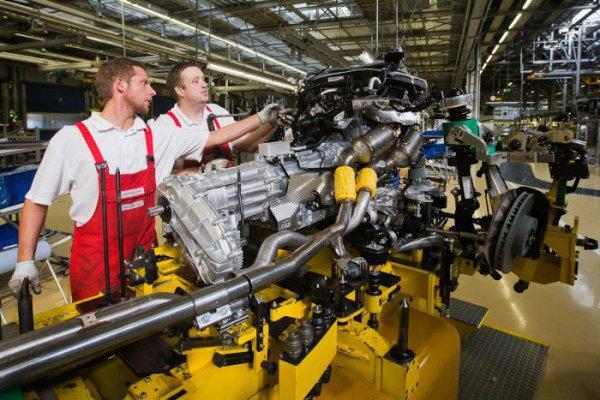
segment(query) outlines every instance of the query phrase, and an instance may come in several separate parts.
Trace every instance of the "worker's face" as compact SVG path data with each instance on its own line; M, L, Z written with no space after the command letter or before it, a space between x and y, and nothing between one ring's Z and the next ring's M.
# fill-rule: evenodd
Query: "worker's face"
M126 84L126 89L124 92L124 97L133 109L135 114L148 114L150 110L150 105L152 101L152 97L156 94L155 90L152 88L146 71L140 67L134 66L135 73Z
M181 85L176 88L178 94L180 99L186 99L183 101L189 101L195 104L200 104L208 102L208 87L205 81L204 75L200 68L196 67L188 67L181 72Z

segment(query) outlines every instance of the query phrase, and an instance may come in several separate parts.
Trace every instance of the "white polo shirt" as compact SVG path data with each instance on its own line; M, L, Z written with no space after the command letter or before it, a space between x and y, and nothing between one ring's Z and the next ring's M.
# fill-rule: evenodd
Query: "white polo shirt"
M210 110L209 112L205 107L203 114L203 121L200 123L196 123L189 120L181 111L177 104L170 110L178 119L182 127L198 127L208 131L207 118L209 114L220 115L229 115L229 112L224 108L216 104L212 103L207 105ZM159 116L156 120L156 124L164 124L170 126L176 126L174 120L166 113ZM219 117L217 120L221 128L236 122L233 117L228 116L226 117ZM233 141L228 143L229 146L233 154L235 141Z
M26 198L37 204L50 205L57 197L70 193L73 203L69 212L70 217L79 227L90 220L96 207L99 193L98 177L93 156L78 128L74 126L65 126L52 137ZM91 117L84 121L107 164L112 175L119 166L121 174L135 173L147 168L145 136L144 132L146 125L140 117L136 118L131 128L126 131L119 129L106 120L98 113L92 113ZM153 134L153 143L157 184L170 174L176 158L201 155L208 138L207 128L198 127L190 128L179 128L148 121Z

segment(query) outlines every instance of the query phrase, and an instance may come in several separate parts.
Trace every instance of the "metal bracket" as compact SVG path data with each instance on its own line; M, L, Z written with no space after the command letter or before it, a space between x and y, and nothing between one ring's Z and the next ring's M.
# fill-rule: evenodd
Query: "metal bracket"
M98 320L95 313L91 312L92 313L88 313L78 316L77 318L81 320L83 325L83 328L86 329L90 328L100 323L100 320Z
M218 322L226 319L232 316L233 314L231 307L228 305L224 305L212 311L197 316L195 320L199 330L201 330Z
M456 145L471 145L475 147L476 153L476 157L478 160L485 161L487 156L487 146L485 142L480 138L476 136L467 128L461 125L454 125L448 134L446 138L447 144Z

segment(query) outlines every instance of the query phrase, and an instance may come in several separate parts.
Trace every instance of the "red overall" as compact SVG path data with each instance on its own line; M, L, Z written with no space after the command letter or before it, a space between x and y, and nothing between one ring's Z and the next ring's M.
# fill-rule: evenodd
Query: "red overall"
M204 150L202 159L199 165L205 165L209 161L213 160L217 158L224 158L228 160L228 167L233 166L233 160L234 158L230 147L228 143L220 144L217 148L206 149ZM181 127L182 125L177 117L171 110L166 113L172 118L174 122L177 127ZM184 168L192 167L197 165L193 160L190 164L190 160L184 160ZM216 129L220 129L221 127L217 117L216 119L215 117L214 122ZM212 111L207 104L205 107L208 112L212 114ZM219 154L218 156L216 150L214 149L218 149Z
M84 299L105 291L103 231L101 193L100 188L100 168L105 167L109 260L111 292L117 292L120 285L118 249L116 175L110 175L106 162L88 129L83 123L74 124L80 131L93 156L98 173L99 196L94 213L89 221L81 226L75 226L70 267L70 278L73 301ZM153 218L147 215L146 210L155 204L156 179L155 175L152 133L148 126L145 131L147 168L136 173L128 174L121 174L123 244L123 255L126 260L131 259L134 250L138 244L147 249L156 241L155 223Z

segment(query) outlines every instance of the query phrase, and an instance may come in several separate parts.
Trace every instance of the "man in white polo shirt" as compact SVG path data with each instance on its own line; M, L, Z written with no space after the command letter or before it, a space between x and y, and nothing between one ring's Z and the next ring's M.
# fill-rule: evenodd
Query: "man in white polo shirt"
M167 77L166 84L177 103L172 109L157 118L156 123L180 127L201 127L211 130L207 122L209 115L216 116L213 120L214 129L219 129L235 122L226 109L216 104L208 103L209 99L208 88L203 72L195 62L184 62L175 65L170 71ZM259 144L268 141L277 129L277 123L264 123L254 130L233 141L210 149L204 149L201 165L216 158L225 158L232 164L235 151L243 151L252 152L256 150ZM282 117L281 110L278 117Z
M195 156L200 157L203 149L227 143L269 121L277 119L277 108L271 104L257 114L219 130L209 136L205 127L177 128L151 123L147 126L137 114L147 114L155 92L151 86L144 65L126 58L109 61L101 66L96 76L96 86L99 96L107 101L102 113L93 113L90 118L73 126L65 126L51 140L26 198L20 220L17 264L9 285L15 295L24 280L29 279L35 293L41 292L39 276L33 260L39 234L44 222L48 206L58 197L69 192L73 202L69 215L75 222L70 270L71 290L74 301L95 295L106 288L119 287L119 270L117 216L117 179L121 185L122 211L123 257L129 260L136 246L141 245L147 250L155 241L154 220L146 214L147 208L154 205L156 184L170 173L176 158ZM100 187L105 187L105 201L101 201ZM106 263L110 272L108 283L104 272ZM108 259L105 259L104 237L108 248Z

